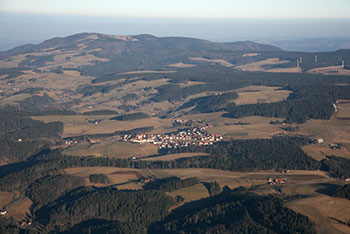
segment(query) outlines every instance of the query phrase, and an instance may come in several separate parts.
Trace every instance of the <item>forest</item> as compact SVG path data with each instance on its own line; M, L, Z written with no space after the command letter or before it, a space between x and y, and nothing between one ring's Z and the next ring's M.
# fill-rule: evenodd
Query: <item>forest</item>
M34 211L33 217L35 222L39 223L45 232L53 230L57 233L93 233L97 232L112 233L198 233L316 233L313 224L308 218L289 209L285 205L285 197L272 195L260 196L249 192L242 187L234 190L224 187L222 192L207 198L185 204L170 213L168 211L169 207L177 203L175 199L165 195L164 191L153 190L139 191L122 191L109 187L100 188L94 187L79 187L68 192L51 202ZM2 233L37 233L29 230L22 231L9 220L0 218Z
M111 181L107 175L103 174L91 174L89 177L89 181L92 183L98 183L107 184L111 183Z
M90 219L100 219L124 222L131 224L139 224L147 226L153 222L162 219L168 214L168 210L171 206L176 204L176 200L168 196L163 192L154 190L140 191L121 191L111 187L104 187L100 188L94 187L81 187L66 194L55 201L35 212L35 220L51 228L62 226L74 225Z
M183 104L178 110L184 109L186 108L196 106L189 112L192 113L200 112L205 113L216 112L224 110L227 104L237 98L238 96L237 94L233 92L228 92L230 93L221 93L217 95L215 95L203 97L192 99L189 101Z
M319 162L307 155L301 150L300 146L308 143L308 139L300 138L277 137L272 139L238 140L227 142L223 142L210 146L190 146L185 148L165 149L160 151L161 154L170 153L201 152L207 153L212 155L212 157L199 157L176 160L176 166L191 167L204 167L224 170L241 171L248 171L276 169L284 168L288 169L311 170L316 170L319 166Z
M149 118L150 116L146 114L141 112L137 112L137 113L126 114L118 116L111 118L111 120L128 121L132 120L136 120L140 119Z
M152 224L147 233L311 233L316 233L312 223L308 218L293 211L285 207L283 202L280 198L273 196L260 197L260 196L248 193L242 189L231 190L225 187L223 192L213 197L186 204L173 212L163 220Z
M350 200L350 184L345 184L347 185L339 186L337 190L335 191L334 196L342 198L345 198Z
M228 113L223 115L227 117L239 118L252 115L270 117L279 117L284 118L291 123L297 122L298 123L303 123L310 119L329 119L334 112L333 104L340 99L350 99L350 88L346 86L346 87L323 85L313 85L313 87L308 87L308 88L297 86L291 86L287 88L293 92L286 101L271 103L263 103L244 105L237 106L233 103L229 104L226 109Z
M177 177L168 177L168 178L153 180L154 181L148 183L143 186L143 189L148 190L158 190L166 192L171 192L182 188L187 187L193 186L200 183L199 179L195 177L188 178L183 180Z
M330 175L334 177L343 178L343 179L350 178L350 159L345 158L341 157L332 156L328 156L327 158L321 161L322 165L322 169L329 172Z
M34 181L25 191L26 196L30 198L33 203L31 210L34 211L54 201L65 193L70 191L74 189L85 185L85 181L82 178L63 174L59 174L54 176L46 176Z
M58 122L44 123L40 121L34 120L26 116L29 113L5 110L0 110L0 162L16 162L25 160L36 153L47 148L60 138L63 131L63 122Z
M147 168L153 169L162 168L166 169L177 168L209 168L233 171L255 171L259 170L284 169L312 170L323 169L335 177L343 177L349 173L347 165L350 160L337 157L320 162L308 156L301 150L300 145L307 144L309 140L302 138L291 138L284 137L282 138L251 140L242 140L227 142L211 146L192 147L176 149L168 153L183 152L204 152L214 155L210 157L202 156L178 159L173 161L145 161L91 157L65 156L61 154L60 150L44 151L31 158L31 160L19 167L5 166L1 167L3 174L0 178L0 191L12 191L16 190L23 191L32 183L36 180L45 176L58 174L60 170L67 168L74 167L105 166L146 169ZM334 161L338 162L338 160L342 160L336 168ZM343 171L339 172L339 167L344 166Z
M91 111L85 112L82 114L87 115L115 115L119 113L117 111L105 109L106 110L101 110Z

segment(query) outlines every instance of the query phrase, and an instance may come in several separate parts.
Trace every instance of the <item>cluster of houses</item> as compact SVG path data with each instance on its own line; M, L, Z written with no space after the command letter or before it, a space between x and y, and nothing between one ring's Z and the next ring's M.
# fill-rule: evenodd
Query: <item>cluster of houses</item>
M64 140L64 144L66 145L70 145L77 144L80 142L78 140L66 138L66 140ZM87 143L88 142L94 144L102 142L101 140L96 138L91 138L89 137L85 139Z
M341 143L334 143L327 145L332 149L341 149L342 145Z
M267 183L271 185L276 184L282 184L286 183L287 179L285 178L279 179L281 178L268 178L268 179Z
M32 219L25 219L27 220L22 220L20 223L20 224L22 227L27 226L28 226L32 225ZM9 213L5 210L0 210L0 215L3 216L7 215Z
M136 143L151 143L155 145L159 145L159 149L166 148L170 148L187 147L191 145L211 145L216 142L223 140L222 136L215 134L208 133L206 130L209 126L201 126L203 127L194 128L181 131L175 134L148 134L126 135L124 136L123 141L127 142Z
M65 140L64 143L65 145L69 145L76 144L79 142L75 140Z
M28 220L22 220L20 223L21 226L23 227L32 225L32 220L30 219Z

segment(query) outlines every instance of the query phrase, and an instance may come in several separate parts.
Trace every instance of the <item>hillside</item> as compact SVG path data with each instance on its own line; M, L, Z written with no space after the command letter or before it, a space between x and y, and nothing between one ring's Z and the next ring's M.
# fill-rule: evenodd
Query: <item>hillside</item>
M41 109L48 110L72 110L84 112L89 111L108 110L121 112L140 111L149 115L169 113L179 109L185 102L190 103L200 99L204 106L210 100L203 100L204 92L213 92L228 91L254 84L263 80L287 77L289 73L293 77L300 77L299 73L304 73L336 75L350 75L350 69L340 67L342 60L349 61L350 55L349 50L342 50L324 53L317 53L318 59L315 63L315 53L287 52L276 47L247 41L243 42L218 43L198 39L179 37L157 37L147 34L132 36L117 36L92 33L83 33L61 38L55 38L47 40L37 45L25 45L0 53L0 106L10 105L23 110ZM226 99L224 105L212 110L221 111L230 100ZM153 105L152 103L165 101L172 102ZM213 77L220 77L220 82L214 82ZM295 67L298 59L300 60L300 67ZM270 73L263 75L257 72L263 72ZM198 98L191 101L185 98ZM278 86L281 82L272 82ZM264 83L270 85L270 80ZM194 110L200 111L200 106ZM171 93L177 97L170 97ZM214 94L213 100L217 100ZM235 82L230 81L235 78ZM282 82L282 86L287 83Z
M151 35L117 36L89 33L83 33L61 38L53 38L36 45L25 45L0 53L0 207L3 215L0 219L0 232L29 233L144 233L320 233L348 231L347 211L350 204L337 189L343 187L350 176L350 71L346 62L350 59L349 50L321 53L288 52L272 46L249 42L218 43L197 39L177 37L156 37ZM346 66L340 66L343 59Z
M246 41L247 42L217 43L199 39L180 37L156 37L152 35L144 34L132 36L117 36L93 33L81 33L66 37L60 37L49 39L37 45L28 44L0 53L1 59L7 56L20 55L18 54L41 52L46 50L49 48L54 48L58 50L67 50L78 49L83 43L86 47L86 50L100 48L104 49L111 48L115 49L112 51L102 51L107 55L112 57L115 51L124 52L134 52L144 50L156 49L169 50L170 52L179 51L187 51L191 52L200 51L207 51L209 50L218 51L277 51L282 50L277 47Z

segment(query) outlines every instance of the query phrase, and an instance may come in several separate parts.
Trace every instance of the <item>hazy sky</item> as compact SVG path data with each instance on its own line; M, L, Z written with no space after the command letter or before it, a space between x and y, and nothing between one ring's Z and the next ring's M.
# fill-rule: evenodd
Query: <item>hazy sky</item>
M254 18L350 18L350 0L170 0L73 0L0 0L0 10L8 12L21 12L30 13L53 14L85 15L90 16L101 16L153 18Z
M350 38L350 0L176 0L170 1L162 0L29 0L0 0L0 51L28 43L39 43L44 40L57 36L61 37L83 32L93 32L109 34L132 35L147 33L159 36L180 36L193 37L217 41L258 40L278 40L304 38L335 37L343 37Z

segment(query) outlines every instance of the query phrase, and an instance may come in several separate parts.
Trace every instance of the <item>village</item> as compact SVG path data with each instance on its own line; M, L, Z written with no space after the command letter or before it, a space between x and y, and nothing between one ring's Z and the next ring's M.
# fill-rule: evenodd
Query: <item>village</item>
M191 145L201 146L202 145L213 145L214 142L218 142L223 140L223 137L217 134L212 134L207 132L206 130L208 127L206 124L205 126L186 129L178 132L179 133L159 134L146 134L126 135L123 137L123 141L133 143L151 143L155 145L159 145L159 149L164 149L168 148L169 149L181 147L187 147Z

